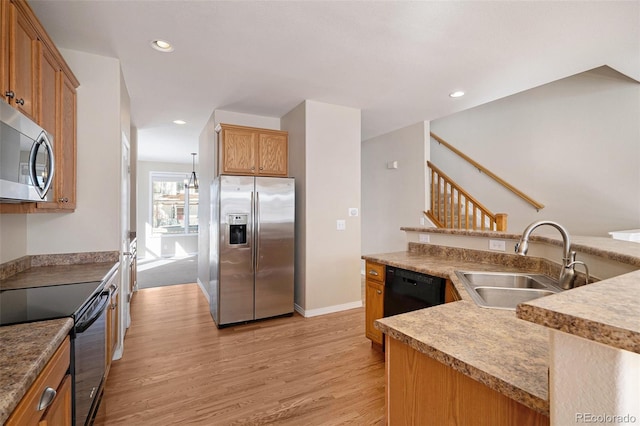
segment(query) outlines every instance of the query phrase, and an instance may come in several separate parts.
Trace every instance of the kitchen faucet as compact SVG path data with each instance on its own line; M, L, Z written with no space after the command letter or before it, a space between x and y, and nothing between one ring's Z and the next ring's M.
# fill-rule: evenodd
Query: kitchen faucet
M523 232L521 239L515 246L515 253L524 257L527 253L528 249L529 238L534 229L542 225L549 225L556 228L561 234L563 239L563 251L562 266L559 277L559 286L565 290L573 288L576 275L574 268L576 264L581 264L585 267L586 273L586 284L589 280L589 274L587 266L584 262L575 260L576 252L570 250L571 246L570 238L566 229L561 225L555 222L546 220L542 220L530 224Z

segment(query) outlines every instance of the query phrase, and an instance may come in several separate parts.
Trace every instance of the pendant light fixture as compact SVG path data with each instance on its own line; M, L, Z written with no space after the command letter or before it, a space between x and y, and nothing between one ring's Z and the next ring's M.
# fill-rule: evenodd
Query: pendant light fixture
M193 166L191 175L189 179L188 187L191 188L198 189L198 181L195 170L195 157L198 153L191 153L192 156Z

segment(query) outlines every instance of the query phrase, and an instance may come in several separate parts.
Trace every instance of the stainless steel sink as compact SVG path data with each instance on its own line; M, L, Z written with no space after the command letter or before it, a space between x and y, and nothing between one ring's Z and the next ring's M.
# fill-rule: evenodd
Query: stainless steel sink
M486 272L456 271L455 273L464 285L475 302L480 306L490 308L515 310L518 304L562 291L555 280L541 274Z

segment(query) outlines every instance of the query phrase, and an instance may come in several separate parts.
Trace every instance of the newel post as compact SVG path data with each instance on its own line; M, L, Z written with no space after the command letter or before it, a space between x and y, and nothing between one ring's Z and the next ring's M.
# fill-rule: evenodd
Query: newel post
M507 229L507 214L505 213L497 213L495 214L496 226L496 230L499 231L506 231Z

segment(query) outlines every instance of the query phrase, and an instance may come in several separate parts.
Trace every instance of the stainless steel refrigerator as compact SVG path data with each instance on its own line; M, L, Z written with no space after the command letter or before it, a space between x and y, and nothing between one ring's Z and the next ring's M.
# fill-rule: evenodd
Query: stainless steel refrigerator
M210 299L211 314L218 327L243 322L294 313L294 235L295 203L294 178L238 176L222 175L217 177L212 186L212 212L210 244L211 248L210 259L211 270Z

